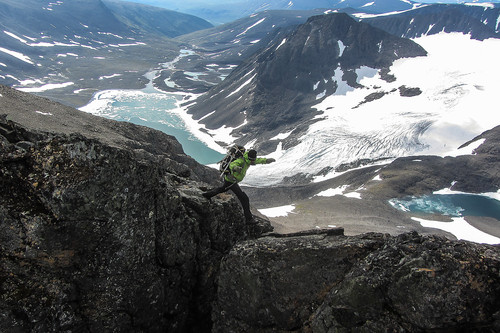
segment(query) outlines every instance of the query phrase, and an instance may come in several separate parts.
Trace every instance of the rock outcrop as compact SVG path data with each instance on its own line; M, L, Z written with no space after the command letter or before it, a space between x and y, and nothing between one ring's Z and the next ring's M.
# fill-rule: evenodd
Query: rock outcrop
M276 238L271 236L239 243L223 261L220 274L217 304L214 308L214 332L497 332L500 328L500 248L491 246L452 241L436 236L421 236L415 233L404 234L396 237L379 234L369 234L347 237L330 232L330 234L297 235Z
M0 150L0 332L54 332L67 331L90 332L163 332L210 331L211 303L215 296L220 259L239 241L269 230L269 223L264 222L252 227L246 226L237 202L231 195L221 196L210 203L201 196L202 179L212 173L184 154L176 139L162 133L138 126L101 119L40 98L1 87ZM63 123L59 132L42 130ZM13 117L24 124L13 122Z
M144 127L98 118L41 98L0 86L0 332L274 332L278 331L319 332L451 331L492 332L500 330L500 247L453 241L435 236L423 236L413 233L396 236L369 234L345 237L342 228L289 235L268 234L272 229L268 221L259 218L256 225L246 225L237 200L227 193L208 202L200 193L214 176L214 171L198 164L184 153L175 138ZM477 148L492 153L499 149L492 144ZM497 134L493 131L482 135L487 139Z

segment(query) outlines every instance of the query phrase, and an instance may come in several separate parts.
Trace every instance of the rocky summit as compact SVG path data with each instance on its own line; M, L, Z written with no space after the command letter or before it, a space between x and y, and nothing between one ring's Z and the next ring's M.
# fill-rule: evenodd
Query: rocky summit
M269 222L258 217L258 224L246 225L238 202L228 193L207 201L201 194L203 188L213 185L218 173L186 156L176 139L152 129L96 117L45 99L0 86L0 332L226 332L375 332L398 331L494 332L500 330L500 247L453 241L436 236L367 234L347 237L340 228L284 235L273 233Z

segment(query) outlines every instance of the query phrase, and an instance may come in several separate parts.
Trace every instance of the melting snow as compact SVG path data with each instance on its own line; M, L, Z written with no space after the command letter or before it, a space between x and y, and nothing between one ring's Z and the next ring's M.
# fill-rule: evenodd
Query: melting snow
M424 227L430 228L434 228L446 231L454 235L457 239L470 241L479 243L496 244L500 244L500 238L490 235L482 231L477 229L469 224L463 217L452 218L453 222L444 222L427 220L419 218L412 217L412 219L420 223Z
M275 207L271 208L259 209L258 211L264 215L268 217L275 217L286 216L290 213L292 213L296 206L292 205L287 205L285 206Z
M20 60L29 64L34 65L34 62L27 56L21 53L14 51L9 50L2 47L0 47L0 52L3 52L12 56Z
M248 31L264 21L267 18L264 18L260 20L255 23L251 26L247 28L241 33L236 36L237 37L239 37L247 33Z

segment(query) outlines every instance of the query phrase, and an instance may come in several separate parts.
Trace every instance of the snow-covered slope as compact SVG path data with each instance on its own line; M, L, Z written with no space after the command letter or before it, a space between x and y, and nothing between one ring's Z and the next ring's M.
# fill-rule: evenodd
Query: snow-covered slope
M298 173L315 174L329 167L334 168L340 165L364 159L375 159L422 154L436 154L445 155L455 150L464 142L500 123L500 115L497 111L500 69L495 63L500 50L500 39L489 39L482 42L470 39L467 35L445 33L416 39L429 53L426 57L397 60L391 68L391 73L397 79L390 83L380 79L379 73L366 69L366 75L358 81L366 88L354 90L330 96L314 107L322 112L321 120L311 126L306 134L299 138L297 145L286 150L280 149L269 155L278 159L276 164L262 166L247 176L246 183L254 185L265 185L259 180L264 179L279 182L286 176L291 176ZM418 87L423 93L412 97L400 96L400 86ZM379 93L380 98L360 105L369 94ZM326 176L331 177L336 173L332 170Z

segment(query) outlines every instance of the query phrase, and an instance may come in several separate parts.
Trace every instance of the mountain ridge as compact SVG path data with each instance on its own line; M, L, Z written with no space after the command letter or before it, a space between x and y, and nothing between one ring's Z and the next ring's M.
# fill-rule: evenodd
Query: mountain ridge
M223 82L198 99L195 105L188 108L188 112L192 114L209 128L217 128L223 125L238 126L243 123L245 113L248 123L238 129L241 143L249 142L259 136L266 135L264 141L299 124L303 125L317 115L306 106L317 102L317 94L313 90L313 82L318 82L317 91L327 91L330 95L337 90L341 80L346 80L351 87L355 87L357 76L355 69L362 66L381 68L387 67L397 58L407 56L421 56L427 54L420 46L410 41L396 38L383 31L356 21L345 14L329 14L311 18L290 35L279 35L261 52L248 59ZM257 115L272 111L273 117L264 117L259 121ZM341 70L344 74L336 78L335 70ZM311 49L306 45L311 38ZM318 68L317 63L324 65ZM327 31L323 36L323 29Z
M500 16L500 4L492 7L486 7L462 5L438 4L430 6L425 6L389 16L381 16L362 18L362 20L374 26L378 27L398 36L408 38L415 38L425 35L430 35L442 32L461 32L465 34L470 34L471 38L479 40L483 40L489 38L500 38L498 19Z

